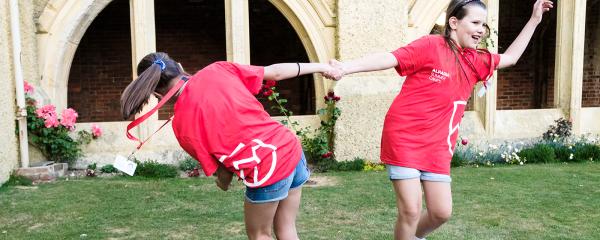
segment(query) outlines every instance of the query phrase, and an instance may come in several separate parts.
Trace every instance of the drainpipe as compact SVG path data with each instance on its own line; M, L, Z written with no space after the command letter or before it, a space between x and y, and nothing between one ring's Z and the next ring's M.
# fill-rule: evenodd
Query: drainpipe
M10 0L11 35L12 35L13 55L13 61L15 73L15 83L17 103L18 109L16 113L19 131L20 151L21 167L29 167L28 141L27 128L27 121L26 117L27 115L24 90L24 85L21 61L21 56L20 23L18 3L18 0Z

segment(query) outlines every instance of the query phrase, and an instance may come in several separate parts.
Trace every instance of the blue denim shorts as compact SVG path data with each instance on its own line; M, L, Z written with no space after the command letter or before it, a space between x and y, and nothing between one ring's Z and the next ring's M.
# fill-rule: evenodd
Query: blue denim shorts
M388 173L390 180L400 180L418 178L423 181L446 182L450 183L452 180L449 175L433 173L412 168L400 167L402 166L388 165L386 163L386 169Z
M310 175L310 171L307 165L306 159L303 153L302 154L301 159L292 173L286 178L272 184L268 186L256 188L246 188L246 201L253 203L265 203L279 201L285 199L288 195L289 190L294 189L300 187L309 179Z

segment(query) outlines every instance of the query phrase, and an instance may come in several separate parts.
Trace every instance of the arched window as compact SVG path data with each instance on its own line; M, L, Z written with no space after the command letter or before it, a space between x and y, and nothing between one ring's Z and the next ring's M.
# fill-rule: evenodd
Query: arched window
M88 28L77 49L70 71L68 87L68 106L79 110L79 122L106 121L121 121L119 100L121 92L132 80L132 48L130 14L130 0L114 0L103 10ZM223 1L181 0L154 0L154 21L145 24L155 24L156 51L164 51L182 64L186 71L192 73L215 61L227 60L225 15L227 8ZM250 33L250 65L267 65L280 62L309 62L308 57L298 35L283 15L267 0L248 0L248 8L250 20L249 29L241 29ZM313 75L308 75L297 79L279 82L278 88L283 97L289 100L288 107L296 115L312 115L315 111L315 91ZM166 119L172 115L172 104L167 104L159 113L159 119ZM269 103L264 99L260 99L266 110L270 111ZM269 112L275 117L279 112Z

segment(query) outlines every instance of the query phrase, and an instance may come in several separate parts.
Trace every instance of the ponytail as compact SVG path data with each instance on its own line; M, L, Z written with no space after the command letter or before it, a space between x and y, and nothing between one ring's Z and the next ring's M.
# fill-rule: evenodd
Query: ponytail
M134 81L129 84L123 92L120 99L122 115L124 119L129 119L131 116L141 112L151 95L155 92L167 92L170 87L170 81L183 73L183 69L165 53L158 52L146 55L140 62L137 67L139 75Z

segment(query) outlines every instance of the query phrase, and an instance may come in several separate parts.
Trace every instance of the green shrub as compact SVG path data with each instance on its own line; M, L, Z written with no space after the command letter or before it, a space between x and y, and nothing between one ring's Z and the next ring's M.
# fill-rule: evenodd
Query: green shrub
M455 151L452 157L451 162L451 167L458 167L465 166L468 164L468 160L464 158L464 154L458 151Z
M556 156L553 147L547 144L539 143L534 145L530 148L524 149L520 152L517 155L525 161L529 163L548 163L557 162Z
M365 161L363 159L359 158L355 158L355 159L351 161L347 161L337 162L337 163L334 170L337 171L362 171L364 167L365 163Z
M166 164L162 164L155 161L138 162L136 159L137 167L135 171L135 175L152 178L175 178L178 174L177 168L171 165Z
M90 163L87 167L87 169L94 170L98 169L97 168L97 164L95 163L91 164Z
M184 160L179 163L179 169L183 171L190 171L198 167L198 161L190 157L186 157Z
M589 161L591 160L596 161L600 160L600 146L594 144L586 143L582 143L584 144L579 144L575 146L574 156L573 157L573 161L578 162Z
M351 161L343 161L339 162L330 158L325 158L316 163L313 170L317 172L338 171L362 171L365 165L365 161L360 158L356 158Z
M111 164L106 164L108 165L104 165L100 170L101 172L106 173L115 173L120 172Z
M571 156L573 155L573 151L566 146L562 145L556 145L552 146L555 153L556 160L559 162L568 162L573 161Z
M548 130L542 136L543 140L550 141L563 141L567 139L568 137L572 135L572 124L569 120L562 118L555 120L555 125L553 125L549 126Z
M11 174L8 181L5 184L5 186L31 186L33 183L34 182L30 179L26 177L18 175L12 174Z

